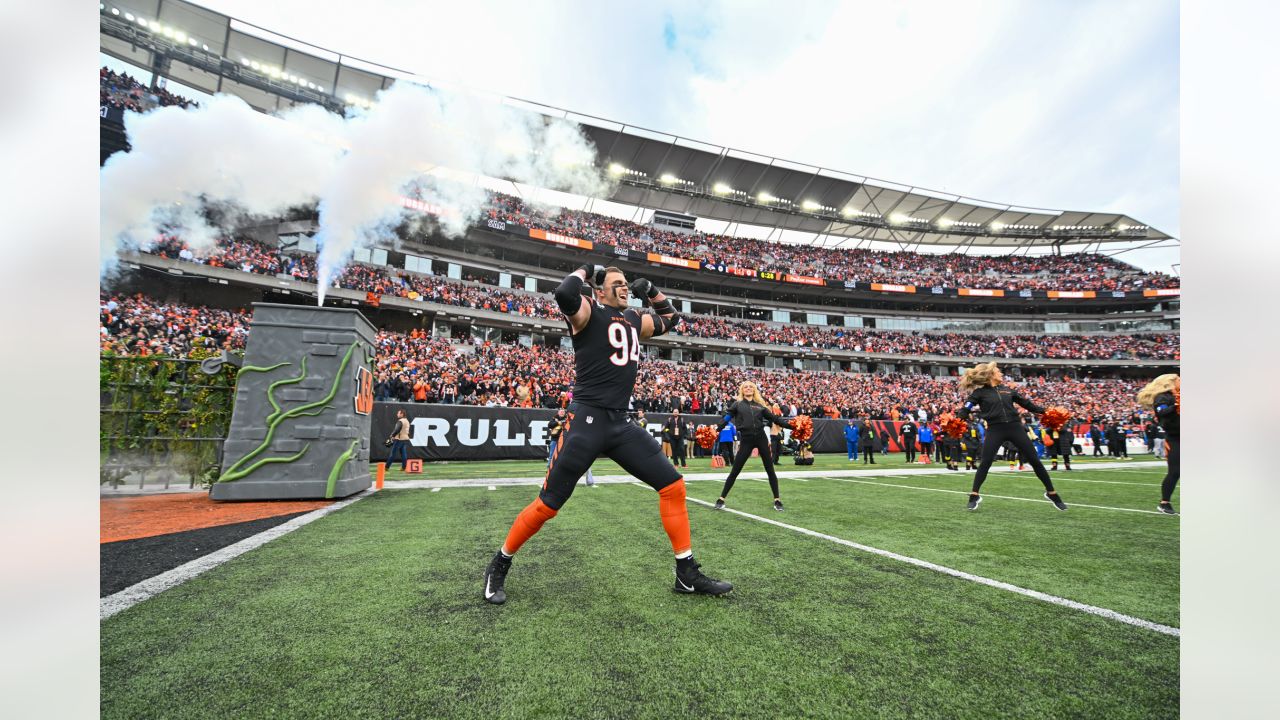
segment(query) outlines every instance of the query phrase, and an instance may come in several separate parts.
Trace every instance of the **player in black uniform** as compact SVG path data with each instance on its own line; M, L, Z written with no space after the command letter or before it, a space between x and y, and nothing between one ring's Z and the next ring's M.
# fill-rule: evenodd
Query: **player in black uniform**
M624 273L617 268L586 264L567 276L553 294L567 320L575 352L575 383L565 425L552 456L550 466L538 497L518 514L504 542L485 570L483 596L489 603L500 604L506 601L504 585L514 553L565 505L582 473L602 454L611 458L629 473L658 491L660 517L676 556L674 592L720 595L732 590L732 584L706 577L692 557L684 478L665 458L657 441L648 432L629 420L628 412L639 363L641 342L667 332L680 321L671 301L642 277L628 285ZM652 309L644 314L626 305L632 292ZM594 301L582 296L583 282L589 279L595 285Z
M1040 461L1032 445L1015 404L1041 415L1045 410L1027 399L1014 389L1002 384L1003 376L995 362L988 362L966 370L960 382L960 389L971 392L965 403L957 412L957 416L965 420L977 407L981 407L981 415L987 426L980 462L973 483L967 506L969 510L976 510L981 501L979 492L999 447L1006 442L1011 443L1031 467L1046 488L1045 496L1058 510L1065 511L1067 507L1054 488L1048 472Z
M792 423L773 413L768 403L760 394L755 382L748 381L741 383L737 399L729 406L717 430L723 429L731 420L740 432L740 444L729 475L726 480L721 495L713 507L721 510L730 491L753 449L757 450L765 468L774 498L774 509L780 511L784 509L780 497L778 481L775 471L767 433L767 424L771 423L793 429Z
M1171 503L1171 496L1180 477L1180 376L1176 374L1167 374L1158 377L1141 390L1138 395L1138 400L1141 405L1153 409L1160 424L1166 435L1167 448L1166 452L1167 472L1162 484L1161 500L1156 509L1167 514L1177 514Z

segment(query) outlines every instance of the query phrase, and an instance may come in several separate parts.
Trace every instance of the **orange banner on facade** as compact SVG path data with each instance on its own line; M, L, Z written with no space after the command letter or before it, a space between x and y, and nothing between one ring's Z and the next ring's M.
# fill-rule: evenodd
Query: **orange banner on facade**
M1168 288L1166 289L1154 289L1144 290L1142 294L1146 297L1167 296L1180 296L1180 288Z
M701 268L700 262L691 260L652 253L647 253L646 256L648 261L696 270Z
M825 280L816 277L787 274L784 277L784 281L793 283L822 286L825 285Z
M958 291L959 295L964 296L999 297L1003 297L1006 292L1002 289L980 289L960 288Z
M916 293L916 287L909 285L882 284L880 283L871 283L871 289L874 291L895 292L906 293Z
M1096 298L1096 292L1094 291L1048 291L1048 298Z
M548 242L589 250L593 249L594 244L591 242L539 229L529 229L529 235L534 238L544 240Z

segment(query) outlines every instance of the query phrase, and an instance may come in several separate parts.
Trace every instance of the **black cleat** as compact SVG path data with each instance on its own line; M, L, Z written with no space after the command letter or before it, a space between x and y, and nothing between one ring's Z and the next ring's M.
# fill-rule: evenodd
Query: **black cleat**
M784 506L780 499L775 499L773 503L773 509L776 511L784 511Z
M982 499L980 495L970 495L967 505L967 510L972 511L978 509Z
M713 507L713 509L717 510L721 510L725 508L725 503L723 499L717 499Z
M1174 515L1178 514L1173 507L1169 502L1161 501L1157 506L1157 510L1165 514Z
M1069 508L1067 506L1056 493L1051 495L1046 492L1043 496L1055 505L1055 507L1060 511L1065 511Z
M506 599L504 588L505 578L511 566L512 558L505 557L499 551L486 568L485 574L484 599L488 602L494 604L503 604Z
M729 582L712 579L701 573L699 564L690 559L686 562L677 561L675 573L676 579L673 589L674 592L685 594L701 593L716 596L722 595L732 590L733 586Z

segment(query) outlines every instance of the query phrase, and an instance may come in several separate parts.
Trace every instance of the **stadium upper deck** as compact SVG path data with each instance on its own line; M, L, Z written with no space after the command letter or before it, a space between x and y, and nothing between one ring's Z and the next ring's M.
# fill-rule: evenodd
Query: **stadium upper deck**
M972 199L737 151L525 101L506 99L507 104L574 122L596 146L596 167L616 180L608 200L716 220L868 242L892 243L901 249L925 245L1028 248L1098 247L1119 243L1165 244L1174 238L1124 214L1026 208ZM420 82L409 73L350 58L268 31L180 0L131 1L101 5L101 47L104 52L204 92L235 94L259 110L276 111L301 103L317 103L335 111L370 106L377 92L400 80Z

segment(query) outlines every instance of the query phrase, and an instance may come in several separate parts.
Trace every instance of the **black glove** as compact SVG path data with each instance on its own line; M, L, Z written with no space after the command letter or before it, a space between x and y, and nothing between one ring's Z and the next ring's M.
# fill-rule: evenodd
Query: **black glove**
M585 264L578 269L583 270L586 276L586 280L598 289L603 286L606 269L604 266L595 264Z
M660 292L648 279L642 278L637 278L630 283L630 291L633 296L643 299L647 301L652 301Z

